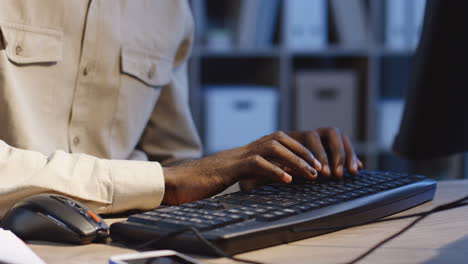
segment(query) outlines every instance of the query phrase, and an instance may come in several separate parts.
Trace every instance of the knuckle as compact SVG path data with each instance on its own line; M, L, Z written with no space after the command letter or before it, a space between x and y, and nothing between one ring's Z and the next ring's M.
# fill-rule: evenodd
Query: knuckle
M323 131L328 134L333 133L335 133L338 129L337 127L331 126L326 126L328 127L323 127L322 130Z
M327 165L329 164L328 155L325 153L321 153L318 158L319 158L319 159L322 164L323 165Z
M282 175L283 174L283 170L277 166L273 166L273 170L272 168L274 174L278 175Z
M292 160L295 166L301 169L304 168L306 168L307 165L305 161L302 159L298 157L296 157Z
M308 165L304 160L299 157L296 157L295 159L296 165L297 163L299 167L303 169L308 169L309 166Z
M300 154L305 157L314 157L314 156L310 150L304 147L304 149L303 147Z
M269 141L268 146L270 150L276 153L280 151L281 147L281 145L278 141L273 139Z
M310 135L314 137L320 138L320 135L318 131L316 130L312 131L311 130Z
M336 127L332 127L330 128L332 132L338 135L342 134L341 133L340 129Z
M249 159L252 166L256 167L260 166L261 163L263 159L260 155L254 155L249 158L251 159Z
M335 164L338 165L343 165L344 163L344 159L343 155L339 155L335 160Z
M286 135L283 131L279 130L273 133L274 138L279 138L277 139L285 137Z

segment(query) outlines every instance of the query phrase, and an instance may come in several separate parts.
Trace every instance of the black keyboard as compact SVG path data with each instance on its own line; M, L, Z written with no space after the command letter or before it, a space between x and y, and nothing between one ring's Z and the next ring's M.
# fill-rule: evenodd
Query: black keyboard
M163 207L150 211L129 216L126 221L114 223L110 228L110 235L114 241L121 241L127 244L139 244L165 236L164 240L154 244L154 248L167 248L195 254L212 255L216 254L211 248L200 242L193 232L185 232L172 236L167 235L191 226L199 230L204 237L228 254L233 254L281 244L338 230L325 228L360 224L402 211L433 199L436 187L436 182L419 175L410 175L398 173L361 170L357 176L347 175L341 180L317 181L301 181L290 184L272 184L248 191L222 195L177 206ZM307 228L318 230L300 231Z

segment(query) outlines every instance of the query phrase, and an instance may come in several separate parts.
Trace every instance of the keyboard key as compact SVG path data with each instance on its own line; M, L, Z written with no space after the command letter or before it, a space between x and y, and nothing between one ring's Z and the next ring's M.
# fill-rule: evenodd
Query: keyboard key
M288 215L294 215L298 213L298 211L295 211L297 210L286 208L288 209L283 209L282 212L286 213Z
M220 203L212 202L208 202L210 203L205 203L202 208L204 209L211 210L220 210L224 209L224 205L223 205Z
M161 218L144 214L136 214L138 215L133 215L128 218L127 221L136 223L152 225L156 225L163 219Z
M225 218L224 217L225 223L229 223L230 224L240 222L244 220L245 218L245 217L238 215L229 215L229 216Z
M187 221L171 220L165 219L158 222L157 225L160 228L170 230L175 230L187 227L193 225L193 224Z
M194 202L190 203L188 203L181 205L181 207L186 208L202 208L202 205L198 203Z
M256 219L257 221L266 222L277 220L277 219L281 218L281 216L277 214L271 213L267 213L260 215L256 217Z

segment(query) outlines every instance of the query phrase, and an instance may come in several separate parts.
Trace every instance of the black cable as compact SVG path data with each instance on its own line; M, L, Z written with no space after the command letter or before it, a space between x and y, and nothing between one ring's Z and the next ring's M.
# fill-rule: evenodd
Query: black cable
M166 239L179 235L188 231L194 232L195 237L212 250L217 256L227 258L238 262L242 262L250 264L264 264L264 263L236 257L227 254L222 250L208 240L201 234L199 230L191 226L186 227L169 233L163 236L135 245L128 245L126 242L125 244L130 247L141 250L152 246Z
M235 261L253 264L263 264L262 262L258 262L240 258L229 255L225 253L215 245L209 241L205 239L201 233L196 229L192 227L191 228L192 232L194 232L196 236L208 246L212 248L215 252L219 252L221 256Z
M375 245L368 250L346 264L352 264L356 263L364 258L386 243L397 237L405 232L422 220L428 216L434 213L468 205L468 195L455 201L440 205L430 210L424 212L407 215L374 220L358 224L316 228L298 228L290 230L296 232L322 231L327 230L336 230L382 222L392 221L415 217L419 217L416 219L401 230L387 238L386 238ZM188 231L193 232L197 239L207 246L220 257L228 258L235 261L253 264L263 264L263 263L240 258L235 257L227 254L204 237L199 230L189 225L188 227L180 229L157 238L137 245L126 245L137 249L141 249L149 247L171 237L179 235Z
M468 203L463 203L463 201L468 200L468 195L462 198L453 202L441 205L436 207L431 210L424 212L416 219L408 225L396 233L389 237L381 241L372 247L368 250L346 264L352 264L356 263L364 258L369 255L383 245L404 233L419 222L428 216L436 212L447 210L454 208L457 208L453 206L459 203L461 207L462 206L468 205Z
M420 216L408 225L396 233L386 238L375 245L368 250L349 262L346 263L348 264L352 264L356 263L364 258L386 243L397 237L405 232L429 215L432 213L428 213Z

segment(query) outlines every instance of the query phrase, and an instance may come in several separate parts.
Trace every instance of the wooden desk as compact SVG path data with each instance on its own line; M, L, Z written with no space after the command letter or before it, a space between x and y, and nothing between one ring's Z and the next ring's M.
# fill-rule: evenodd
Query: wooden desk
M364 259L361 263L468 263L468 206L431 215L401 236L390 242ZM237 256L266 263L342 263L353 259L381 240L398 231L408 223L410 219L401 220L352 228L287 244L237 255ZM68 246L56 244L30 244L31 248L47 263L107 263L110 256L117 254L129 253L135 251L110 245L95 244L82 246ZM460 198L468 193L468 180L439 182L436 197L433 201L401 213L400 215L418 212L430 209L437 205L445 203ZM209 263L237 263L226 259L204 259Z

